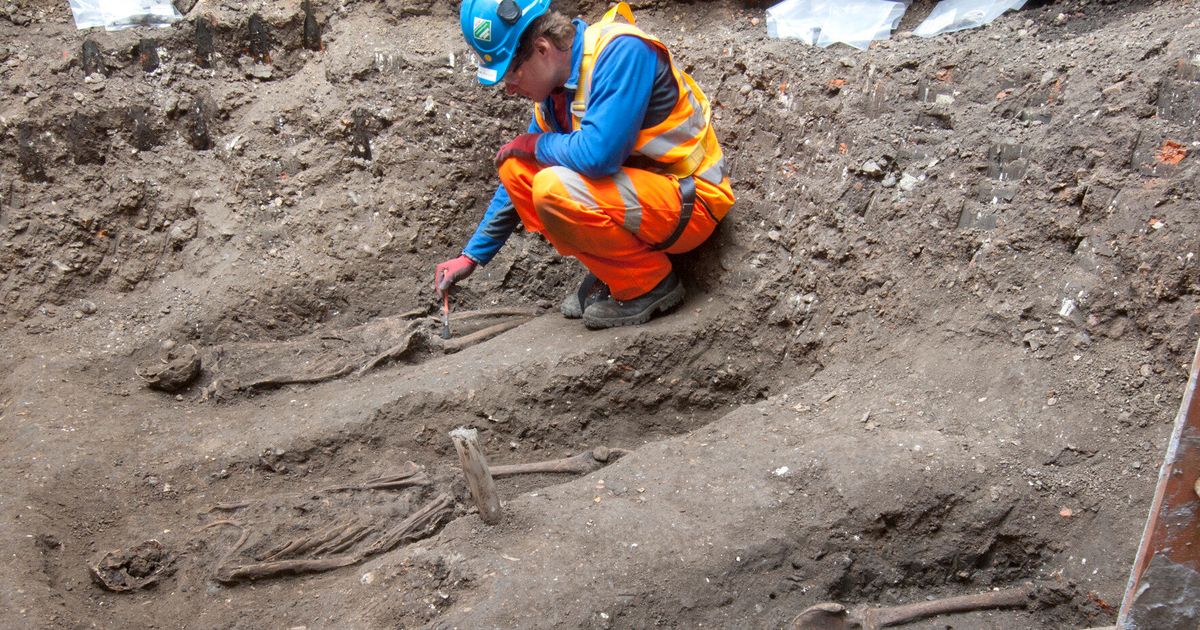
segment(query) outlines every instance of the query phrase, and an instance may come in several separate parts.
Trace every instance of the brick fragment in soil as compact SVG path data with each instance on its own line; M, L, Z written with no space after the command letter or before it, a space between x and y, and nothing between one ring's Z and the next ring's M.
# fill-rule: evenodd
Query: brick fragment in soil
M1187 157L1188 149L1185 143L1155 131L1143 128L1139 133L1131 155L1130 166L1143 176L1152 177L1168 177L1174 174L1179 168L1180 163Z

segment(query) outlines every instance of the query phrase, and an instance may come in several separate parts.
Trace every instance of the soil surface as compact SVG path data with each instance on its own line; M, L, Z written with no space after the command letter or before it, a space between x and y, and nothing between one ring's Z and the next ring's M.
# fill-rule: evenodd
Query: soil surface
M478 86L453 3L424 0L297 3L201 0L172 28L76 31L65 1L0 2L0 480L2 628L781 627L815 602L886 606L1036 583L1049 586L1026 607L921 621L912 628L1074 628L1113 624L1200 331L1200 2L1034 1L984 27L923 40L910 34L934 4L917 0L892 38L863 51L768 39L762 3L636 1L639 25L662 38L710 96L739 201L711 242L675 260L690 294L680 309L645 326L593 333L556 313L583 270L524 231L453 294L453 338L443 341L432 265L459 252L496 184L490 155L527 124L528 104ZM475 427L492 466L566 457L603 446L631 452L590 475L534 474L497 479L504 517L487 527L473 507L448 430ZM561 8L594 21L606 5L578 0Z

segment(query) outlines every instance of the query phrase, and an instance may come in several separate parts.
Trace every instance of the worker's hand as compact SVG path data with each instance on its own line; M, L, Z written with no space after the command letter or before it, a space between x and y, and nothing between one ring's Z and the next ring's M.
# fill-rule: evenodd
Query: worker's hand
M476 263L465 255L461 255L456 258L438 264L435 268L435 288L440 297L444 294L459 281L468 277L475 269Z
M541 134L537 133L527 133L519 136L502 147L495 156L495 165L498 169L502 163L511 157L517 157L536 161L536 146Z

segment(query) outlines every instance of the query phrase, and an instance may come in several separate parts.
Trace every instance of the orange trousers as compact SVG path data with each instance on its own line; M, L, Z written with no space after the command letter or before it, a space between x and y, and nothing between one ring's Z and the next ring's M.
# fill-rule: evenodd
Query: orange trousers
M658 252L652 247L667 240L676 228L681 213L681 196L678 178L632 168L623 168L611 177L587 178L565 167L546 167L533 160L512 156L499 166L499 176L527 230L543 234L561 255L575 257L597 277L608 285L615 300L629 300L647 293L673 270L666 253L682 253L695 248L711 235L717 224L710 212L721 218L732 203L732 193L698 180L694 212L683 233L671 247Z

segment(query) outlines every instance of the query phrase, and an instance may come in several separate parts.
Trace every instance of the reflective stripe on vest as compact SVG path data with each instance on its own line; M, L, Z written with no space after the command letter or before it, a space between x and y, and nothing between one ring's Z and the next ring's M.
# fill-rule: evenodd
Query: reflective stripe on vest
M637 28L631 11L625 2L620 2L606 13L598 23L587 28L584 33L584 47L578 86L571 108L573 129L578 130L586 112L595 61L605 46L618 36L628 35L638 37L667 55L678 92L678 100L666 119L653 127L639 130L629 161L630 165L683 178L693 176L718 186L725 178L723 155L711 126L711 109L708 99L691 77L677 68L669 52L661 41ZM614 22L618 13L631 23L625 24Z

